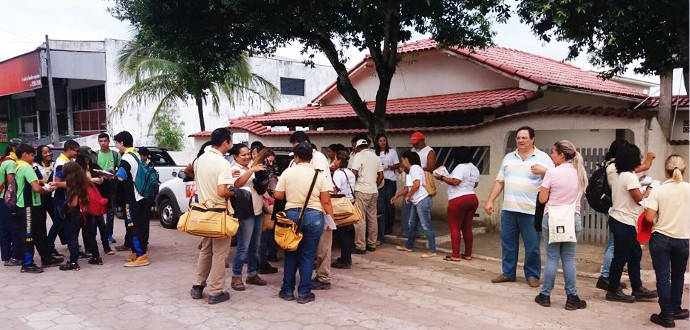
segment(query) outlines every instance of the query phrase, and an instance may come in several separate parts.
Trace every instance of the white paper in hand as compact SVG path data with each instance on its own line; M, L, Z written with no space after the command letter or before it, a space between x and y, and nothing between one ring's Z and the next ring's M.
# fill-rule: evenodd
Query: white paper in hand
M443 164L442 166L440 166L432 172L434 173L432 174L436 174L438 175L447 177L451 175L450 174L447 169Z
M324 225L325 223L324 230L326 231L330 231L338 229L334 220L330 215L326 214L324 216Z

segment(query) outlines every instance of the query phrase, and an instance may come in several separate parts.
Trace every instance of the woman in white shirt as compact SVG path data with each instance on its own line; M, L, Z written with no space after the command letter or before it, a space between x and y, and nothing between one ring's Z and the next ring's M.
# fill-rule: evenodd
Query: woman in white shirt
M397 193L391 200L391 205L400 197L406 194L405 203L412 203L412 209L409 218L409 228L416 228L418 221L425 232L428 243L429 251L421 255L422 258L436 257L435 234L431 220L431 216L430 212L432 203L432 199L425 188L426 184L424 174L418 153L408 150L403 153L402 158L402 169L407 173L406 180L406 187ZM415 235L408 235L405 246L396 246L396 249L400 251L411 252L414 247L415 239Z
M479 182L479 171L476 166L470 162L466 162L457 165L448 177L434 173L435 178L443 182L448 184L448 195L447 220L451 235L452 254L445 257L444 260L451 261L460 261L461 259L472 260L472 255L473 240L472 225L474 215L478 206L478 199L474 191ZM464 253L460 254L460 241L462 237L464 239L465 249Z
M688 214L690 214L690 205L688 201L690 197L690 184L682 179L687 165L681 156L671 155L665 161L665 172L668 179L660 186L652 190L646 201L645 221L653 224L649 248L655 273L661 313L652 315L650 321L665 327L675 327L674 319L687 319L690 315L688 310L681 307L684 282L684 273L687 268L690 233L688 226ZM658 214L658 219L655 224L654 221Z
M260 278L258 274L258 254L263 223L263 201L261 195L258 194L254 188L253 181L255 172L267 170L263 164L258 164L250 167L251 156L250 149L244 145L235 145L230 152L233 154L235 161L231 168L232 184L235 187L247 190L251 192L253 215L243 219L239 218L239 228L236 237L237 245L232 262L232 276L231 287L237 291L241 291L245 290L244 284L242 280L242 272L245 262L247 263L247 284L259 285L260 286L266 285L266 281Z
M335 153L335 158L330 167L335 169L332 174L332 179L337 193L345 195L349 199L354 200L355 175L348 167L349 153L343 149ZM336 228L335 234L341 248L341 257L331 264L331 267L341 269L350 269L352 264L351 254L354 243L354 225L349 225Z
M383 169L384 180L383 185L378 191L378 196L377 211L378 215L377 219L378 225L378 241L383 243L385 234L392 234L395 218L395 209L394 205L389 203L390 199L395 195L397 187L395 171L400 168L400 164L398 155L395 149L389 146L387 136L382 133L377 135L375 139L376 143L375 153L380 158Z
M608 221L609 227L614 237L614 256L610 267L608 292L605 300L632 303L640 299L657 298L657 293L643 287L640 276L640 263L642 252L637 239L636 227L638 218L644 209L639 203L645 197L640 190L641 186L638 178L634 172L635 168L641 164L641 156L639 148L633 144L628 144L620 147L615 157L618 176L611 187L612 193L612 206ZM620 279L626 262L632 289L632 295L625 294L620 286ZM651 187L644 193L649 194Z

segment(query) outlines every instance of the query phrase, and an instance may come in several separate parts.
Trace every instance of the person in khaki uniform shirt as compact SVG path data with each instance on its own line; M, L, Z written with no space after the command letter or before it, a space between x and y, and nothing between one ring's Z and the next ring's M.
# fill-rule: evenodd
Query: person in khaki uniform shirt
M228 189L228 185L232 183L231 164L222 156L231 149L231 133L225 128L218 128L211 133L212 148L197 158L194 164L194 169L196 185L196 193L200 202L212 201L217 204L224 204L228 198L233 197L233 192ZM203 238L198 260L196 277L190 293L193 299L202 299L204 289L208 284L209 290L208 304L215 304L228 300L230 296L225 289L225 262L230 249L230 238Z
M377 211L378 195L378 186L383 180L383 168L380 159L369 147L368 140L361 139L356 142L356 147L357 153L355 154L351 168L357 179L355 186L355 198L357 203L365 215L365 218L355 224L355 248L354 253L363 254L367 251L372 252L376 250L378 231Z

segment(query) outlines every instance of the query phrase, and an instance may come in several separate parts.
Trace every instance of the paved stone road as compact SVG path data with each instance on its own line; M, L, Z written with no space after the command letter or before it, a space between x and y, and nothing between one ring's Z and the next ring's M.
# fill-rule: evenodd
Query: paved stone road
M274 328L287 329L450 329L604 329L653 327L648 316L659 309L656 302L643 302L632 304L617 304L604 301L604 292L594 289L594 279L578 278L579 295L588 302L588 309L571 312L563 309L565 301L562 278L557 282L550 308L543 308L532 301L538 290L529 287L523 279L515 283L493 284L489 280L499 272L500 263L478 259L454 263L443 261L441 256L431 260L421 259L418 253L406 254L395 251L392 245L383 245L377 252L355 257L352 270L334 270L333 288L328 291L316 291L316 301L305 305L280 300L277 295L282 278L280 273L263 277L269 282L266 287L248 286L245 292L230 291L231 301L209 306L204 300L192 300L188 294L194 272L199 239L176 231L164 229L152 221L150 257L152 264L147 267L128 269L122 267L124 252L104 257L105 265L96 267L83 262L81 271L64 272L52 267L42 274L20 274L17 267L0 267L0 329L217 329L221 328L252 329ZM122 238L122 222L116 224L117 237ZM686 320L677 322L679 328L688 328L690 323ZM686 287L684 298L686 302L689 295Z

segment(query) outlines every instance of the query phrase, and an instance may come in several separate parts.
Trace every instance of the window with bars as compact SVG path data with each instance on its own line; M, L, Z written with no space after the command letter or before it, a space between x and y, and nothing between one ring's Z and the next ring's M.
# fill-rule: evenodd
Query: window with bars
M72 103L74 108L73 112L74 130L75 134L84 136L101 132L105 130L107 125L106 116L105 90L104 85L100 85L72 91Z
M690 133L690 120L684 120L683 123L683 133L685 134Z
M280 87L282 95L290 95L305 96L305 79L300 79L280 77Z

